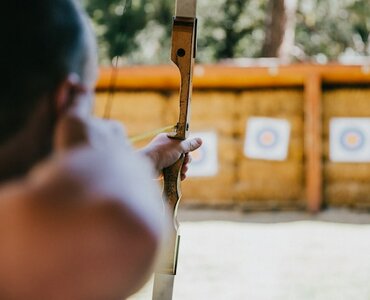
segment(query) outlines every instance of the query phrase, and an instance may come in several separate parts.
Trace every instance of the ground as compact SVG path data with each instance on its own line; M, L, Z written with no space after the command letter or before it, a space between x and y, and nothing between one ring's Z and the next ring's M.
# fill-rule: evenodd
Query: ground
M175 285L174 300L239 300L243 299L258 300L366 300L370 299L370 215L340 210L330 210L315 216L303 213L249 213L201 210L182 210L180 214L182 240L178 272ZM130 300L151 300L151 281L146 287Z

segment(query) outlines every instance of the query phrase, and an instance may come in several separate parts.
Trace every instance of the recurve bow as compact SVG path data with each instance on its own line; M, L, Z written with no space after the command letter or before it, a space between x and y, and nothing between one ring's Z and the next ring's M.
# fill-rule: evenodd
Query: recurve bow
M192 90L193 67L196 54L197 18L196 17L196 0L176 0L176 13L173 21L172 42L171 59L178 68L181 77L179 119L174 131L168 135L171 139L184 140L188 137L189 126L190 109ZM177 210L181 197L180 174L184 159L183 154L178 161L173 165L163 170L164 184L163 195L172 215L169 242L165 251L165 258L155 276L153 292L153 300L167 300L172 299L173 292L174 280L177 270L177 266L180 238L178 231Z

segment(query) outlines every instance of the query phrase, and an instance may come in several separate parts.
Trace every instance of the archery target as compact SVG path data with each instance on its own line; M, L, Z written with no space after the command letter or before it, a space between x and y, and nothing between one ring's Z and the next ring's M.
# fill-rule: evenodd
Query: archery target
M254 159L273 160L280 161L287 160L290 137L290 124L287 120L271 118L251 117L247 122L247 127L246 131L247 135L245 140L244 151L245 155L249 158Z
M279 142L279 137L280 139L278 132L272 128L270 128L266 127L261 129L257 136L257 142L260 147L265 148L272 148L276 146Z
M195 151L191 153L192 159L187 175L189 177L212 177L217 175L218 171L218 135L214 132L197 132L191 134L189 138L198 137L202 139L203 143L201 147Z
M332 161L343 162L370 162L370 118L333 118L330 122L330 158Z

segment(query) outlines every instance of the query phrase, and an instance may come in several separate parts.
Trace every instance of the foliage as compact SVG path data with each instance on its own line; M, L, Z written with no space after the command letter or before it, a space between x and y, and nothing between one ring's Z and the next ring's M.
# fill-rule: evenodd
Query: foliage
M89 14L92 18L99 40L99 44L102 62L106 63L115 56L122 55L126 63L159 63L168 62L170 44L171 26L175 0L83 0ZM370 55L370 0L299 0L296 29L296 44L292 52L292 56L299 60L316 60L324 62L350 55ZM214 62L226 58L255 57L260 56L264 39L267 0L198 0L199 33L198 46L199 44L198 60L204 63Z
M170 30L171 30L170 22L173 8L170 0L151 1L147 0L85 0L84 4L88 13L92 19L98 38L101 62L105 63L117 56L123 56L130 62L136 63L149 61L155 57L155 62L160 61L163 44L169 43Z
M299 8L297 12L296 43L303 55L303 59L316 56L320 60L333 60L346 54L353 55L370 55L370 46L369 42L370 26L370 2L367 0L345 0L341 1L333 0L317 0L305 1L301 0Z

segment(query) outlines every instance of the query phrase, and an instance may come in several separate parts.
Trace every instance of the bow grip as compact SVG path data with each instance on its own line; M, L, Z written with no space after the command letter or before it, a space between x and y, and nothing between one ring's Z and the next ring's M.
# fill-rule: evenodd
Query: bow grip
M161 272L167 274L176 275L178 256L180 237L178 234L178 229L177 212L178 206L182 197L180 185L181 179L181 170L184 162L185 156L183 153L177 162L171 166L164 169L163 172L164 183L163 192L164 199L172 214L172 218L169 230L169 235L167 247L166 246L165 260L161 269Z

